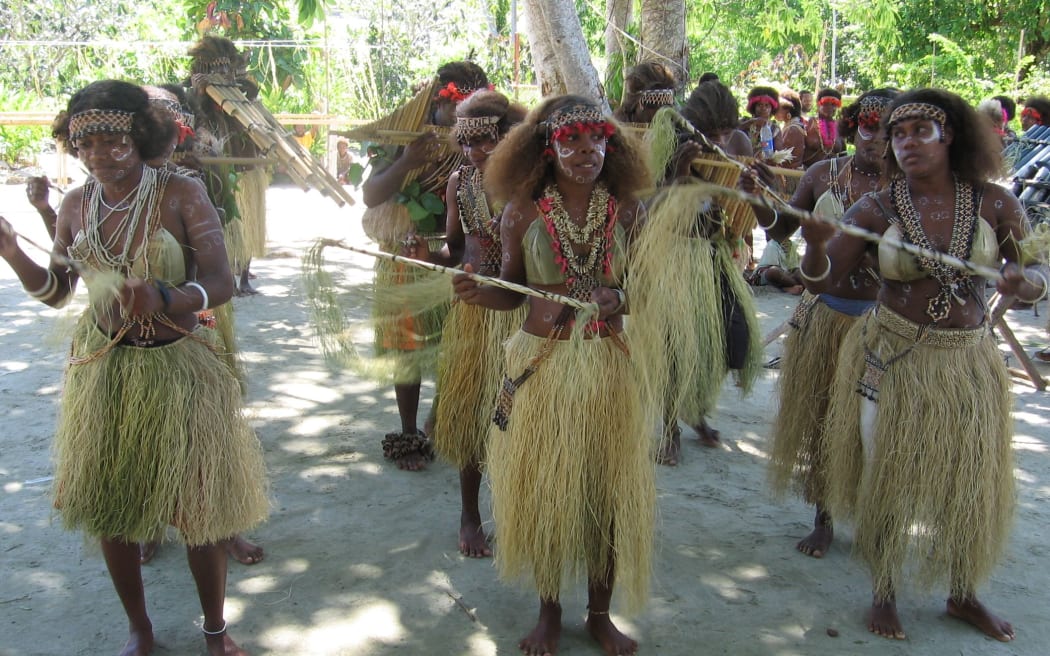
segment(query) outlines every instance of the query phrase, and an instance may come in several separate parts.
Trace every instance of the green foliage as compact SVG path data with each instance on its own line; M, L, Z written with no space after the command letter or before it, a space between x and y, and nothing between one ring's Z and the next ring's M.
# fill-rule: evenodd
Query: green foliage
M445 206L440 197L431 192L424 192L419 182L415 181L405 187L396 197L396 202L403 204L408 211L410 217L420 232L433 232L437 227L437 218L445 215Z
M50 128L46 126L6 126L0 126L0 160L16 166L36 164L36 155L45 148L50 135ZM37 99L33 94L0 84L0 111L7 112L31 111L40 109Z

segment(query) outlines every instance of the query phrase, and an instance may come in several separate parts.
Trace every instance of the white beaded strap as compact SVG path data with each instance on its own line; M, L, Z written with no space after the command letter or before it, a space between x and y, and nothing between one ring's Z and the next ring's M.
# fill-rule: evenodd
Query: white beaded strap
M225 633L227 629L227 623L224 619L222 627L216 631L209 631L202 626L201 629L203 634L207 636L216 636L221 635Z
M56 275L52 270L48 269L47 274L47 280L43 286L39 290L27 292L30 296L38 300L42 300L52 295L56 290L58 286L58 280Z
M823 273L817 276L811 276L806 273L804 269L800 266L799 271L803 279L804 279L810 282L819 282L828 278L831 272L832 265L829 254L825 253L825 257L826 267Z
M188 281L184 283L184 287L192 287L198 290L202 296L202 303L200 311L208 310L209 306L209 297L207 292L204 287L195 281Z

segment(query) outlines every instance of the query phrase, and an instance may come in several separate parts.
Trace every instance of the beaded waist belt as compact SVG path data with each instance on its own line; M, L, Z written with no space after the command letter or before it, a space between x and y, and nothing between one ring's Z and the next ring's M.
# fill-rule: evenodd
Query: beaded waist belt
M874 317L880 326L899 336L917 343L942 348L962 348L977 345L986 335L988 328L986 323L971 329L944 329L936 328L929 324L919 324L904 317L885 306L879 304L874 313Z

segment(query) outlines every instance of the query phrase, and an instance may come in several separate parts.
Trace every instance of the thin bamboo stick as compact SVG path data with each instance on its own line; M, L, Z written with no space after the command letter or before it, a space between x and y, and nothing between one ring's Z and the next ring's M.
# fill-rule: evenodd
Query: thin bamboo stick
M533 288L492 277L389 253L348 245L343 240L321 239L321 245L335 247L381 259L387 260L449 275L465 275L479 284L492 286L534 297L570 306L589 315L597 316L599 308L595 303L583 302L571 297Z
M926 249L914 244L887 238L883 235L869 231L854 225L831 219L788 205L784 206L776 205L767 197L753 194L708 183L697 182L693 183L714 196L722 196L739 199L783 214L788 214L806 221L820 221L834 225L844 233L875 243L886 244L895 249L904 251L914 256L930 259L973 275L977 275L990 280L998 281L1004 279L999 270L955 257L940 251Z

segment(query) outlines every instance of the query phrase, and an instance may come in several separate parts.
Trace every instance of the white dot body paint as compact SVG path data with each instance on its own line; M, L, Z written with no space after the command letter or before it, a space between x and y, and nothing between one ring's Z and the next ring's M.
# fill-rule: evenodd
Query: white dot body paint
M550 313L545 313L543 316L543 321L546 322L552 322L554 318L552 314Z
M1004 205L1003 201L1001 199L997 199L994 203L995 210L996 209L1001 209L1005 206Z

